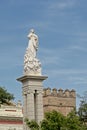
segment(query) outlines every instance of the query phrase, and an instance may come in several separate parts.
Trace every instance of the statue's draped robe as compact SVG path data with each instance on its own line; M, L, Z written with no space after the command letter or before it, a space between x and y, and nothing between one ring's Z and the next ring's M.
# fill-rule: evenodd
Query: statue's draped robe
M28 47L32 54L32 57L36 58L34 57L36 57L36 53L38 48L38 39L37 35L30 33L28 36L29 40Z

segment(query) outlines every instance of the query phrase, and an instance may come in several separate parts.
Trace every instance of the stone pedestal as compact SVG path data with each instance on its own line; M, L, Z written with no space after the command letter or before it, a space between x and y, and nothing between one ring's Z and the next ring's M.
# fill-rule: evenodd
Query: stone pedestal
M21 82L23 86L22 85L23 95L23 109L24 119L27 118L30 120L34 119L38 124L43 118L43 86L42 82L48 77L46 76L37 76L29 75L25 75L21 77L17 79L17 80ZM27 130L27 127L24 122L24 130Z

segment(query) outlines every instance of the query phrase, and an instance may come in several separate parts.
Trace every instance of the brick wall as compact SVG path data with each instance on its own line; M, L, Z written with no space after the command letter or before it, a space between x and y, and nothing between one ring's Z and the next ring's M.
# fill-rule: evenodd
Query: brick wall
M43 90L44 91L43 96L43 104L44 112L55 110L60 112L65 115L67 115L72 109L76 107L76 94L74 90L71 90L71 91L67 89L68 90L64 90L60 89L58 90L55 88L51 90L52 89L48 88Z

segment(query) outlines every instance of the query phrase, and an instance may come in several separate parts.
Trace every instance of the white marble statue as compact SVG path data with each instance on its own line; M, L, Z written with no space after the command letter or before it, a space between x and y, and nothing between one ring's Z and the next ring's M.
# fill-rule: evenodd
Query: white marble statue
M24 72L25 76L26 74L33 75L41 75L41 64L36 55L37 54L38 46L38 37L35 33L33 29L31 29L29 34L28 35L29 40L27 50L26 48L26 52L24 58Z
M38 48L38 36L35 34L34 29L31 29L29 35L28 36L29 40L28 47L31 51L33 57L36 57L36 53Z

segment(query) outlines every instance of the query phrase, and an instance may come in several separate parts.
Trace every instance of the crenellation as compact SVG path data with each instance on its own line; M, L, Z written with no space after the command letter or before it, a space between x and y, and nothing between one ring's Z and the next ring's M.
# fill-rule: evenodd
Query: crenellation
M52 89L52 94L53 96L57 96L57 89L55 88Z
M44 88L43 91L43 96L46 96L46 88Z
M68 97L66 98L72 97L76 97L75 90L70 90L66 89L66 90L61 89L61 88L57 90L56 88L50 89L52 88L47 87L49 88L44 88L43 91L43 96L50 96L48 95L52 96L63 97L63 98Z
M48 87L46 90L46 96L53 94L51 92L51 88Z
M70 93L72 97L76 98L74 97L76 97L76 93L74 89L72 89Z
M58 91L58 97L64 96L63 95L63 90L60 88Z
M67 88L64 92L65 96L66 97L70 97L70 92Z

